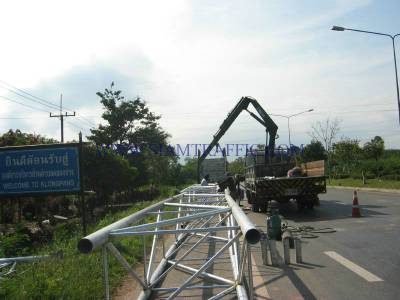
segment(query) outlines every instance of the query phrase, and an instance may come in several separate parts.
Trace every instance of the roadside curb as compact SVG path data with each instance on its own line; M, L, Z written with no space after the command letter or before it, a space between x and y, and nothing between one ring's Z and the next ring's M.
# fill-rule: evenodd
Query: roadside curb
M400 190L398 189L391 189L373 188L356 187L342 186L331 186L327 185L327 188L339 189L350 190L365 191L372 192L376 192L393 193L400 194Z

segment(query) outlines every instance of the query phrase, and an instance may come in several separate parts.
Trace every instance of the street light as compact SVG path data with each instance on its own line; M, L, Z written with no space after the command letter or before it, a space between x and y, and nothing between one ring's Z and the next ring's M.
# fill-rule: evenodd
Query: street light
M395 38L400 35L400 33L398 34L392 35L384 33L374 32L347 28L339 26L333 26L330 30L337 31L352 31L377 35L386 36L391 38L392 40L393 53L395 70L396 86L397 94L397 98L399 114L399 124L400 122L400 103L399 86L398 79L397 64L396 57L395 42Z
M288 131L289 143L289 149L291 149L291 144L290 127L290 118L291 118L295 116L301 115L301 114L314 111L314 109L308 109L308 110L300 112L295 114L289 115L271 114L269 115L276 116L287 118Z

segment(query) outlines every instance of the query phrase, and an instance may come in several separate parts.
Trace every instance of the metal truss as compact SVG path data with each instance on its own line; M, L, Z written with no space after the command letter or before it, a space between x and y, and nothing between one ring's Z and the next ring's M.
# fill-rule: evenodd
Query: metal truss
M12 274L16 271L16 267L17 263L32 263L37 261L46 260L52 258L62 258L63 255L62 252L58 252L50 255L30 256L17 257L7 258L0 258L0 280L7 276Z
M138 299L149 299L152 295L161 293L166 299L173 299L188 291L210 289L212 294L209 299L219 299L229 294L236 294L236 299L253 299L253 293L251 257L249 244L256 244L260 239L260 233L228 193L218 193L216 185L203 186L193 185L183 190L180 194L148 207L97 231L80 240L78 247L81 252L89 253L98 249L102 249L104 274L105 299L110 299L110 295L108 272L109 265L108 256L110 252L117 260L142 287L142 291ZM129 264L113 243L114 238L141 236L143 240L144 261L143 274L138 274ZM167 286L168 277L178 271L188 274L178 285ZM214 251L208 256L201 256L199 249L212 242L216 245ZM226 259L230 260L230 268L222 274L218 274L218 270L214 270L213 265L217 263L226 264ZM165 235L172 239L169 249L165 249ZM150 216L156 217L154 222L146 223L142 221ZM151 246L146 244L150 236Z

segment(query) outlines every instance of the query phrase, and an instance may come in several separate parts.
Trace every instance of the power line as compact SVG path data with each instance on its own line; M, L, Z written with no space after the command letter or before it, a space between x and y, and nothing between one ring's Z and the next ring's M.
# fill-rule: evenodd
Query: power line
M42 119L42 117L32 117L28 116L20 117L4 117L0 116L0 119L5 119L3 120L11 119L9 120L14 119Z
M13 90L6 87L0 85L0 87L19 96L30 101L34 102L49 108L53 109L57 106L49 102L51 104L45 103L41 100L39 100L31 98L29 97L35 97L33 96L27 97L29 96L27 96L23 94L17 92Z
M20 105L28 108L32 110L40 111L49 114L50 112L45 110L38 107L32 106L28 104L17 101L1 95L0 96L1 99L6 100ZM32 117L0 117L0 119L35 119ZM82 127L77 127L79 126L74 125L70 122L68 123L78 128L82 129Z
M0 97L8 101L13 102L18 104L29 108L35 110L37 110L48 113L50 112L43 109L29 105L28 104L17 101L4 96L0 95Z
M7 90L28 100L42 105L52 109L57 108L57 109L60 107L52 102L40 97L38 97L24 90L14 86L0 79L0 83L9 87L5 87L0 85L2 88ZM85 121L92 126L96 126L96 124L78 113L75 114L79 116L79 118L80 118ZM65 106L63 107L71 111L75 111L75 110ZM11 89L14 89L20 92L22 93L19 93Z

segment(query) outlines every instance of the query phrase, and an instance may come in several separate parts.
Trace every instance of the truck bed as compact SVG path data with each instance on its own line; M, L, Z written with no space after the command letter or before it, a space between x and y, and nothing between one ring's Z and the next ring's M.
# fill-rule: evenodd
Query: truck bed
M256 189L258 194L268 199L274 199L284 197L313 195L322 193L326 193L326 176L308 176L306 177L283 177L269 178L259 177L254 180L248 180L246 184L247 188Z

